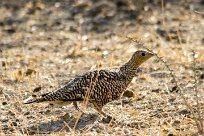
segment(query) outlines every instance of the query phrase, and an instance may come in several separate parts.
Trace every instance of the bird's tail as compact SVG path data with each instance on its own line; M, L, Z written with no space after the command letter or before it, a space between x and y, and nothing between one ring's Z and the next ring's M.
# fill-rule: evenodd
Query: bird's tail
M24 104L25 104L37 103L42 102L46 100L42 97L43 98L37 98L29 97L28 99L24 100Z

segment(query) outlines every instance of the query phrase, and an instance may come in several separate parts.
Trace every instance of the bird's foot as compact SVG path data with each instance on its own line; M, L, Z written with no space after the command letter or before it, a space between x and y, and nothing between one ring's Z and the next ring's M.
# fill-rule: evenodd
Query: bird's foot
M82 115L86 113L85 112L79 108L76 101L74 101L73 104L76 110L82 113Z
M116 119L109 115L105 115L107 116L103 117L101 121L104 123L108 123L107 124L111 122L116 120Z

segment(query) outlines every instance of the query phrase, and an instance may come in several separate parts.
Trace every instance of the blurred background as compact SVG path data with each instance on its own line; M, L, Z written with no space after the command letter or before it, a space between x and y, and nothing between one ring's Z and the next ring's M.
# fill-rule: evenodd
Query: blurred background
M145 48L130 40L130 38L143 43L145 47L150 49L164 59L172 69L178 81L178 84L186 88L185 96L191 106L196 108L196 99L199 99L201 107L204 105L204 95L203 91L204 85L204 0L95 0L0 0L0 114L0 134L22 133L21 131L26 129L26 135L30 130L32 134L37 129L39 133L48 133L66 131L70 129L65 129L64 122L60 119L56 119L62 109L58 109L51 109L47 106L41 105L24 106L21 101L32 95L38 95L56 89L78 74L91 70L99 68L104 68L117 67L125 63L131 56L134 51ZM135 78L128 89L134 93L131 99L122 99L127 103L121 108L120 101L114 102L105 107L104 111L121 121L131 125L122 126L118 124L112 127L99 123L92 127L93 115L83 117L77 127L78 130L88 126L90 134L99 133L103 134L128 135L136 134L141 135L193 135L198 131L192 114L181 99L177 93L168 94L169 91L175 90L175 84L169 74L170 70L166 69L163 63L154 58L143 65L137 73L137 78ZM198 82L199 97L196 97L194 89L194 79L195 71ZM63 109L74 115L76 111L71 107ZM192 50L196 51L194 57L192 55ZM96 112L89 109L92 113ZM94 115L94 119L98 116Z

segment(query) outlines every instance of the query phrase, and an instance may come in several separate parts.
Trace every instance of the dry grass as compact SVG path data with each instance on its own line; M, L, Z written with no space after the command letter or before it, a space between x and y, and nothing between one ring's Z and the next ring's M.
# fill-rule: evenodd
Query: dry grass
M37 135L49 133L53 135L151 135L202 135L204 130L204 94L203 90L204 86L202 77L204 68L203 27L204 22L201 10L198 9L199 13L189 8L182 8L185 3L172 4L165 1L160 2L162 6L145 5L145 11L137 17L137 21L133 20L120 20L119 14L124 17L133 13L128 13L118 10L116 15L115 9L110 10L109 6L99 7L94 9L96 16L92 14L93 2L85 3L76 3L73 5L58 3L47 5L41 1L38 1L36 6L37 10L32 9L32 3L28 2L16 9L11 6L11 9L6 9L2 3L0 10L1 15L0 22L4 22L0 26L1 33L0 34L0 61L1 65L0 70L0 135L15 135L30 135L35 134ZM143 65L137 73L137 77L134 78L128 89L135 94L130 98L124 97L117 101L112 102L106 105L103 110L117 120L106 124L101 121L101 116L94 110L92 105L88 104L89 94L80 107L86 114L82 115L81 112L75 111L72 105L64 107L51 107L45 104L23 105L22 101L31 95L39 95L45 92L53 91L75 75L89 70L113 67L118 67L128 60L134 51L140 49L145 49L155 53L156 57ZM115 18L106 25L97 24L98 17L108 15L113 13ZM15 20L10 25L5 22L8 18ZM78 7L82 8L85 7L84 13L78 11ZM95 18L94 30L92 30L92 22ZM97 11L97 9L104 8L104 11ZM77 12L72 14L71 8ZM188 5L193 5L196 3L192 2ZM132 10L136 7L129 6ZM113 20L114 26L110 23ZM71 6L67 10L67 6Z

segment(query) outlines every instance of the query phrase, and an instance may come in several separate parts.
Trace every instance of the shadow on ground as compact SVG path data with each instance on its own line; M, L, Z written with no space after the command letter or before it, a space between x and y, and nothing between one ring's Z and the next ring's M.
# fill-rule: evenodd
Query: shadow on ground
M35 126L33 126L26 128L26 132L23 133L34 134L47 134L55 132L60 132L69 131L74 128L75 124L77 119L72 116L70 116L66 114L66 115L62 117L58 120L54 121L52 120L48 122L44 123L39 123L39 125ZM97 114L83 114L79 120L77 124L75 129L76 131L80 131L84 129L90 125L95 123L94 122L98 120L99 118Z

